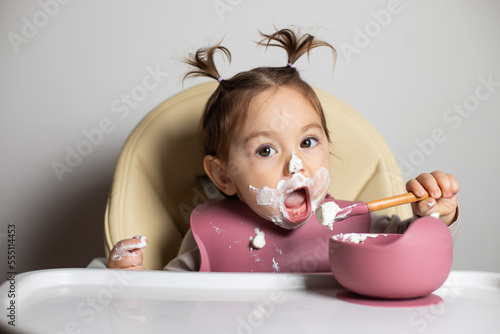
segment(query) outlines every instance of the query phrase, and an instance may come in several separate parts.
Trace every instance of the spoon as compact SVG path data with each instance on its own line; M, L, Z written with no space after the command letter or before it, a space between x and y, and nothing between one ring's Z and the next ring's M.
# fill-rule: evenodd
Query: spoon
M417 197L412 191L407 193L398 195L373 201L365 203L364 202L358 203L342 208L339 207L334 201L323 203L316 211L317 218L320 224L330 226L336 222L350 217L384 209L404 204L412 203L423 200L429 197L428 193L425 193L422 197Z

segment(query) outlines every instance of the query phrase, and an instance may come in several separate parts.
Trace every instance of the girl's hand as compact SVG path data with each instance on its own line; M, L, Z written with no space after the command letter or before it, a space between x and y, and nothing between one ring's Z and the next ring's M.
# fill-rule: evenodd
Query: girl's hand
M110 253L108 260L108 268L120 269L139 270L145 270L142 264L143 260L143 254L142 249L146 247L148 242L145 236L136 236L130 239L124 239L116 243Z
M407 182L406 187L407 191L411 191L417 196L423 196L427 191L430 196L426 199L418 202L412 203L412 211L418 216L427 216L433 213L438 212L442 221L448 226L456 220L457 206L457 193L459 189L459 183L453 175L437 171L430 173L424 173L413 179Z

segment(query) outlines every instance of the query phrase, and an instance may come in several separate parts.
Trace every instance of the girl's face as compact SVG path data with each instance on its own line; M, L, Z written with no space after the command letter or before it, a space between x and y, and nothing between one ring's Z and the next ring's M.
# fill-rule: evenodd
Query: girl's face
M261 216L286 229L295 229L305 224L325 197L330 180L329 169L329 144L319 116L308 100L291 88L280 88L276 90L268 90L255 97L250 104L246 120L230 146L226 171L228 179L234 184L236 193L240 199Z

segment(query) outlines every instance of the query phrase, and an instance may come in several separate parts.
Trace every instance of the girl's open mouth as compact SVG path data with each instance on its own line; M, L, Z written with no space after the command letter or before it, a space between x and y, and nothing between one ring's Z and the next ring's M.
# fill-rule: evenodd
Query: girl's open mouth
M284 201L285 210L287 215L287 220L293 223L298 223L308 219L311 213L310 203L308 194L305 188L300 188L287 195Z

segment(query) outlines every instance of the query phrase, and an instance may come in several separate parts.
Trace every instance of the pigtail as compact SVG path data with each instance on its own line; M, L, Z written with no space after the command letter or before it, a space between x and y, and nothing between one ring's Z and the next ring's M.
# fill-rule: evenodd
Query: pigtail
M275 33L268 35L259 31L263 39L258 44L266 47L275 46L282 48L287 52L288 58L288 64L293 64L302 56L307 53L309 57L309 52L316 47L323 46L330 48L333 55L334 64L335 65L337 53L334 47L324 41L318 40L313 36L309 34L299 35L301 34L296 33L290 29L283 29L275 32Z
M190 76L203 76L212 78L216 80L221 81L221 77L217 69L215 64L214 57L217 51L222 52L230 63L231 61L231 55L228 49L223 46L219 44L211 47L199 49L193 56L192 54L184 61L189 65L195 68L194 70L188 72L184 77L184 79Z

